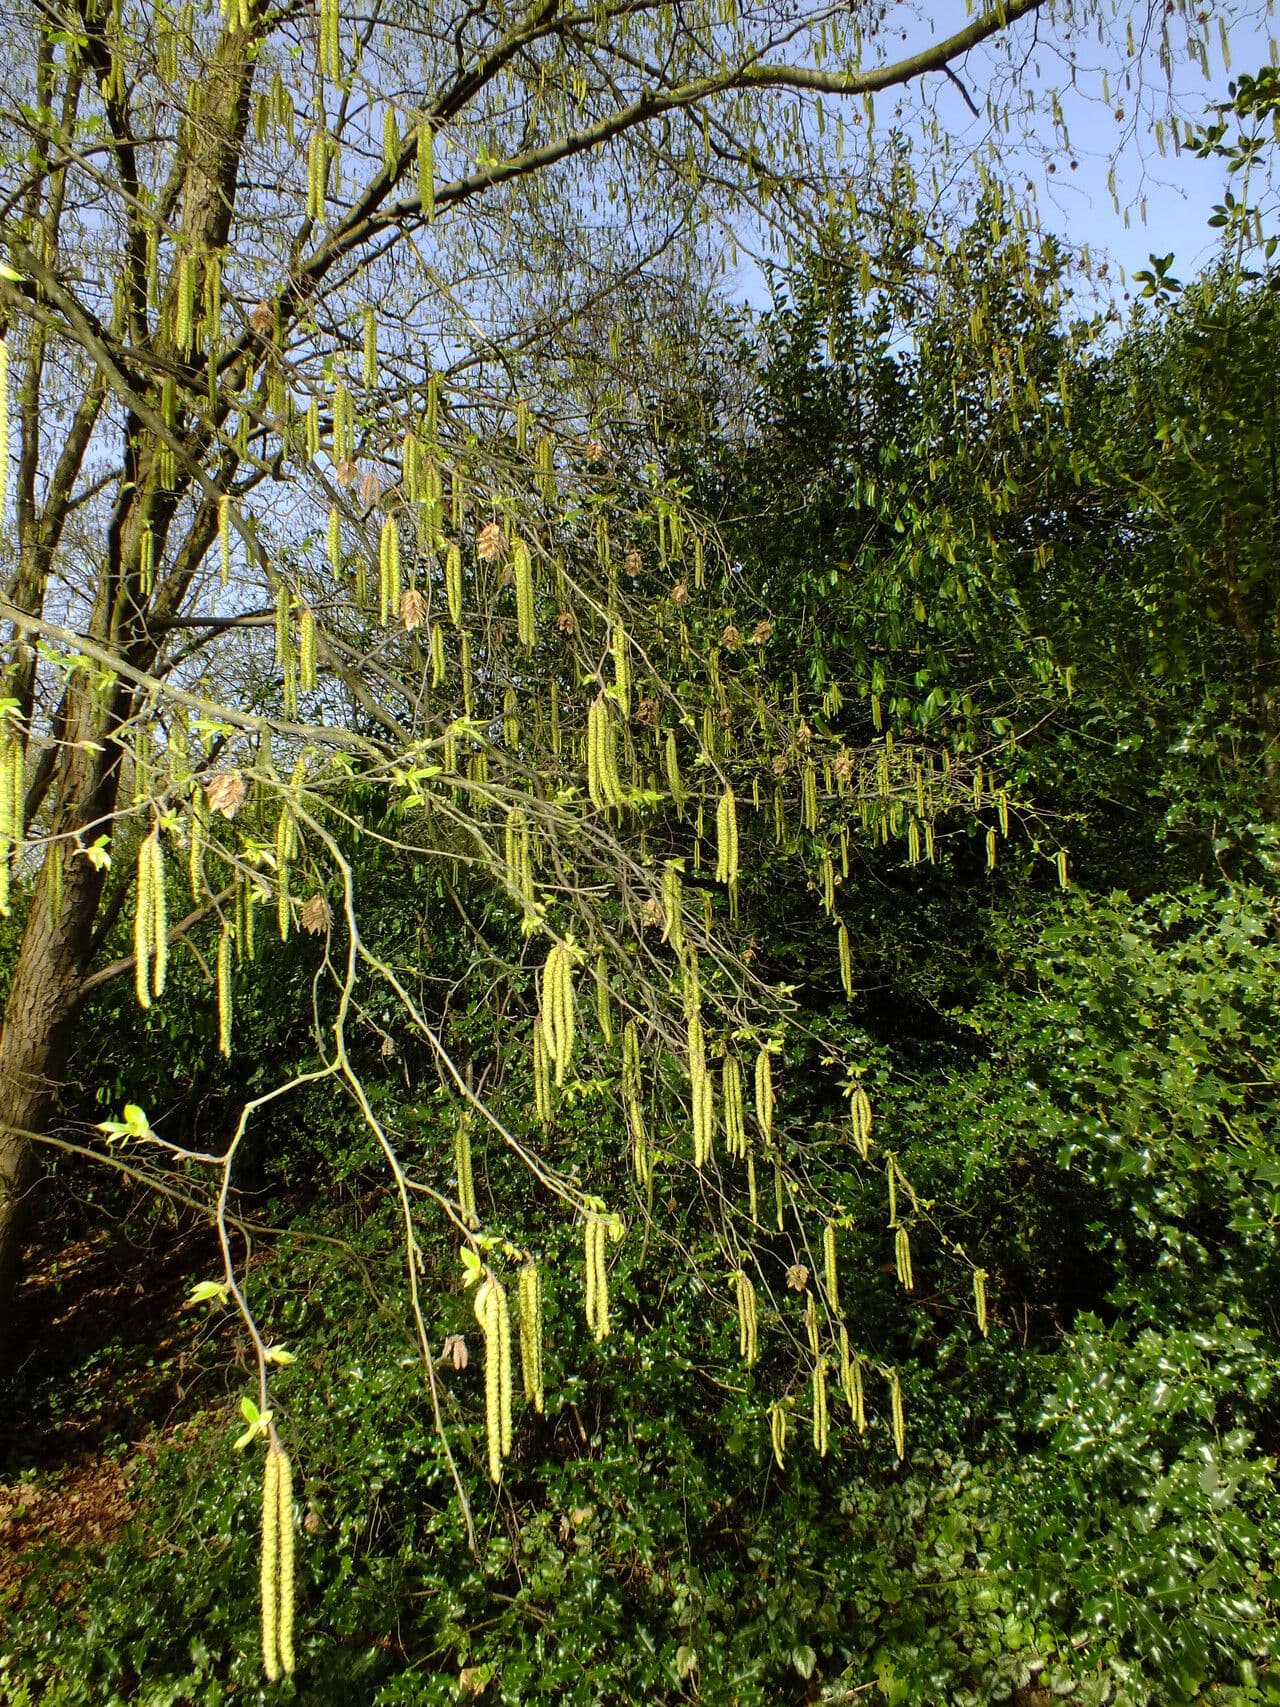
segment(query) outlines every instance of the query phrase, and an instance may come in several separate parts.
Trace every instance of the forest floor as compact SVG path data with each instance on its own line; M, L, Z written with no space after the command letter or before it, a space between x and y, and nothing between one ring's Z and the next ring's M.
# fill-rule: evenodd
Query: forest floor
M130 1481L158 1440L210 1397L215 1361L202 1353L202 1336L181 1307L194 1279L219 1266L210 1229L143 1217L80 1230L68 1240L65 1225L51 1225L30 1251L20 1293L14 1383L0 1408L0 1605L26 1574L29 1554L46 1545L72 1550L111 1539L131 1517Z

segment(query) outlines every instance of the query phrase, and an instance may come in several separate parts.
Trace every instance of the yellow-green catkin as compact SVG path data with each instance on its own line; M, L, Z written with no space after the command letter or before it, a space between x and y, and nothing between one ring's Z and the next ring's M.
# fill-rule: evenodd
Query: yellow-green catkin
M9 731L0 738L0 914L7 914L10 894L11 868L11 855L23 839L25 769L21 742Z
M314 613L309 605L303 604L300 614L299 650L299 686L304 691L314 690L318 680L317 657L317 628Z
M802 824L807 831L814 832L818 828L819 816L816 767L812 760L805 760L802 772Z
M838 949L841 980L846 998L851 1000L854 994L850 936L847 926L842 920L838 930Z
M544 1411L543 1333L543 1284L540 1269L530 1259L521 1266L518 1279L519 1324L522 1377L525 1400L540 1414Z
M399 534L395 519L389 516L383 521L379 543L379 619L384 626L400 609L402 579Z
M230 929L224 923L218 942L216 972L219 1042L220 1054L229 1058L231 1051L233 1010L231 976L232 942Z
M516 807L509 811L505 824L504 857L508 883L526 910L534 906L531 828L528 818L522 809Z
M739 862L738 827L735 796L731 788L726 788L720 799L717 809L717 854L716 881L733 889L738 882Z
M623 716L629 718L631 706L630 642L622 623L614 623L611 636L611 649L614 667L614 692Z
M899 1373L895 1368L886 1372L890 1390L890 1401L891 1423L896 1455L900 1461L905 1457L905 1420Z
M366 305L363 312L362 383L366 389L373 389L378 383L378 341L376 313L372 306Z
M838 1272L838 1262L835 1225L829 1220L823 1228L823 1248L825 1287L828 1307L832 1314L838 1314L840 1310Z
M532 650L536 640L534 593L531 556L528 544L522 538L516 538L512 548L512 566L516 598L517 620L517 632L520 645L526 652Z
M294 1601L294 1524L291 1465L288 1457L272 1439L264 1462L260 1567L262 1650L264 1672L271 1683L296 1669L293 1639Z
M600 953L597 957L595 965L595 980L597 1011L597 1017L603 1041L606 1047L611 1047L614 1041L614 1034L612 1014L612 1003L609 989L607 967L604 955Z
M483 1333L485 1344L485 1381L486 1427L489 1475L495 1484L501 1481L503 1459L511 1450L513 1436L512 1413L513 1388L509 1310L505 1290L493 1276L489 1275L479 1284L474 1305L474 1313Z
M3 521L7 498L7 487L10 444L9 403L9 356L6 338L0 336L0 521Z
M865 1397L862 1359L852 1354L847 1326L840 1324L840 1371L842 1388L855 1425L860 1435L866 1431Z
M554 1067L556 1087L562 1087L572 1061L576 1032L576 1006L573 988L571 954L566 944L556 943L548 952L541 979L541 1020L547 1055Z
M217 509L219 552L219 575L220 583L224 588L228 585L230 576L231 552L230 501L226 494L221 494L218 499Z
M812 1380L812 1435L814 1448L819 1457L826 1457L829 1445L829 1415L827 1385L827 1359L820 1355L815 1361Z
M898 1225L895 1234L895 1260L898 1280L904 1289L909 1292L914 1291L914 1283L909 1235L906 1226Z
M163 852L157 827L139 845L136 872L134 926L135 988L140 1007L149 1008L153 998L161 996L165 987L167 960L167 928Z
M663 872L663 940L669 942L677 956L682 956L684 947L683 922L683 886L680 861L666 861Z
M467 1227L474 1228L479 1225L475 1194L470 1136L470 1114L466 1108L460 1110L455 1135L455 1178L460 1217Z
M829 852L824 851L820 860L819 873L819 890L824 910L828 914L834 913L835 905L835 880L834 863Z
M643 1113L639 1038L634 1020L628 1019L623 1028L621 1086L632 1145L633 1164L638 1183L647 1190L652 1185L652 1161L647 1129Z
M685 967L685 997L694 1165L701 1170L711 1159L714 1137L714 1095L713 1082L706 1063L705 1042L701 1018L700 999L695 958L691 956Z
M260 1557L261 1630L263 1668L269 1682L277 1682L281 1674L279 1647L279 1468L279 1454L272 1445L266 1455L263 1479Z
M772 1452L779 1470L784 1470L788 1420L785 1406L781 1403L775 1403L770 1408L770 1431Z
M742 1159L746 1157L747 1145L745 1125L743 1085L741 1063L735 1055L726 1054L722 1067L722 1100L726 1150L730 1156Z
M288 940L292 919L292 908L290 886L290 869L292 859L297 849L297 829L293 815L287 805L282 805L277 821L275 841L277 922L281 942Z
M394 172L398 164L401 145L401 141L395 108L389 101L384 109L382 131L383 164L385 172Z
M775 1101L770 1050L763 1048L757 1054L754 1080L756 1120L762 1137L767 1144L772 1140Z
M850 1111L854 1140L862 1159L866 1160L869 1154L872 1125L872 1111L869 1097L860 1082L855 1086L850 1098Z
M588 1327L597 1341L602 1341L610 1333L608 1278L606 1251L608 1225L606 1217L591 1211L586 1214L584 1226L585 1286L585 1316Z
M988 1337L989 1327L988 1322L986 1281L987 1283L987 1271L983 1268L976 1268L973 1275L973 1292L978 1328L984 1338Z
M739 1329L739 1352L749 1368L758 1360L758 1317L755 1290L752 1282L746 1272L740 1269L735 1273L735 1284Z
M682 813L687 798L687 794L680 769L679 763L677 739L674 729L668 729L664 747L664 758L667 784L673 802L678 812Z
M540 1017L534 1024L532 1055L535 1113L539 1122L545 1129L552 1124L551 1077L550 1064L545 1041L545 1033Z
M435 198L434 131L430 120L424 118L417 127L417 162L420 200L424 215L429 220L434 218Z
M807 1292L805 1302L805 1330L811 1354L816 1358L820 1348L819 1320L817 1306L813 1293Z
M456 628L460 628L462 623L463 591L463 572L460 546L454 541L446 548L445 563L445 587L447 604L451 620Z
M291 1464L287 1454L278 1450L279 1465L277 1485L278 1503L278 1582L279 1608L277 1626L277 1638L280 1666L285 1675L292 1675L296 1665L293 1638L294 1610L294 1523Z
M600 808L621 806L625 800L617 763L616 734L606 698L601 693L589 706L586 736L587 750L588 793L593 805Z

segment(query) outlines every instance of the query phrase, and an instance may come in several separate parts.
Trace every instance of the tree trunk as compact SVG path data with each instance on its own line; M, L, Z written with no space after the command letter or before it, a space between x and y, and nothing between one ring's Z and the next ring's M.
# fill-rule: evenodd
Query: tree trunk
M104 874L75 850L70 834L83 830L85 844L91 843L114 806L119 753L110 742L94 754L75 747L65 749L62 787L53 815L65 840L60 886L47 857L32 896L0 1028L0 1378L11 1372L16 1326L16 1297L23 1244L29 1225L37 1176L36 1145L55 1108L80 1006L85 973L93 951L94 922L102 895Z

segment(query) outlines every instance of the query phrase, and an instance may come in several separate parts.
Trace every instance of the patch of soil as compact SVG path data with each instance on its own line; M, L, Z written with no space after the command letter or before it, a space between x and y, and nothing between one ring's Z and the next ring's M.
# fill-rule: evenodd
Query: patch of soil
M18 1298L15 1373L7 1404L0 1406L0 1476L25 1468L50 1469L75 1465L111 1441L134 1442L188 1412L207 1392L219 1355L206 1341L204 1318L185 1313L182 1307L193 1281L221 1271L216 1241L207 1225L130 1227L115 1223L64 1241L32 1249Z
M26 1572L31 1562L22 1556L48 1540L72 1550L111 1540L132 1515L124 1472L119 1462L99 1457L89 1457L54 1474L43 1476L38 1483L26 1481L0 1485L0 1605Z

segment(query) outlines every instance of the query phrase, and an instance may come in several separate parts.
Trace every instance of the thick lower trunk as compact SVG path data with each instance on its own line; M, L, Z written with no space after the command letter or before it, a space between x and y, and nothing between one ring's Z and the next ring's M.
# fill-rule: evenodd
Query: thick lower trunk
M38 1138L54 1111L68 1055L93 939L93 925L102 892L102 876L85 857L70 857L65 862L57 905L51 905L51 874L47 862L33 893L0 1028L0 1376L9 1373L17 1325L15 1308L22 1250L33 1210ZM101 778L95 806L101 803Z

